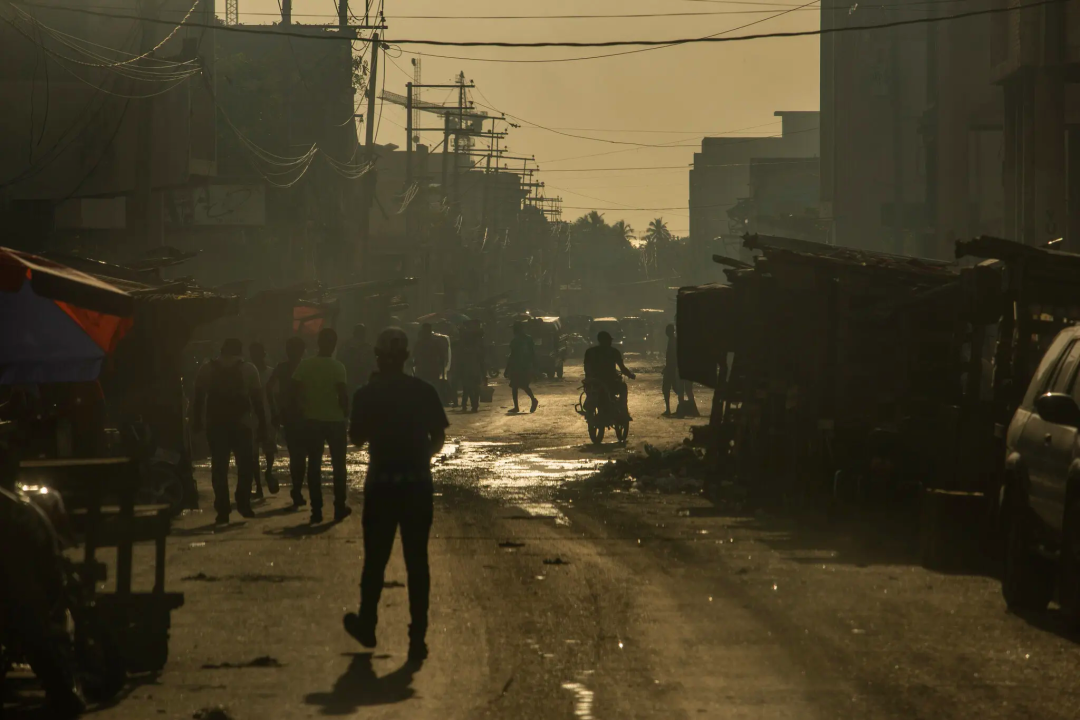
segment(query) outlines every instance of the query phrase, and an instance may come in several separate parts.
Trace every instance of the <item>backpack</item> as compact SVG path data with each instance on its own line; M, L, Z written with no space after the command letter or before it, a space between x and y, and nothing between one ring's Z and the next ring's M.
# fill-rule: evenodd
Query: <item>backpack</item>
M215 425L236 423L242 421L251 408L251 400L245 386L241 361L227 366L218 360L212 360L210 378L207 394L207 425Z

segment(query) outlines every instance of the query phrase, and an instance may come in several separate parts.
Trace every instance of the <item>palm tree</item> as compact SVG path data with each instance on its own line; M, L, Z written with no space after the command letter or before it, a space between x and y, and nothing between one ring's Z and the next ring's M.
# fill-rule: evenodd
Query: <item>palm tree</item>
M672 235L662 217L656 218L650 222L647 230L642 239L648 243L657 242L665 242L672 239Z
M614 235L618 238L628 242L636 237L632 226L623 220L619 220L612 225L610 225Z
M608 225L604 219L603 214L597 211L593 210L575 220L574 225L582 230L593 231L602 231L608 229Z

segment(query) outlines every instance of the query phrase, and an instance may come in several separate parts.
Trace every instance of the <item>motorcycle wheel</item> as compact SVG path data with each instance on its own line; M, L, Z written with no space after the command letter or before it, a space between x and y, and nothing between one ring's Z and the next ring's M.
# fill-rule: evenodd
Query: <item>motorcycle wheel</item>
M614 431L618 442L625 443L628 436L629 426L629 422L621 422L614 425Z
M587 422L590 439L593 443L598 445L602 443L605 433L606 428L601 419L600 409L588 402L585 406L585 418Z

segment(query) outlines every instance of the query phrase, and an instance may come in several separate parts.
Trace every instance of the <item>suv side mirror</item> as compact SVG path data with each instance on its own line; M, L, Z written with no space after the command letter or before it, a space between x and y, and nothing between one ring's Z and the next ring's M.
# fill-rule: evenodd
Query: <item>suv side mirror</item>
M1070 394L1059 393L1046 393L1035 400L1035 411L1045 420L1053 424L1064 425L1074 427L1080 427L1080 407Z

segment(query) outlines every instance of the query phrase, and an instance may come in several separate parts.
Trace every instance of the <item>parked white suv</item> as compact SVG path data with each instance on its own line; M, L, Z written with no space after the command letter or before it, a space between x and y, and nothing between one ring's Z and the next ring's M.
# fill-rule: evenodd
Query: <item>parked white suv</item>
M1003 595L1010 608L1022 611L1040 611L1046 608L1056 590L1064 614L1072 626L1080 628L1080 433L1080 377L1080 327L1069 327L1058 334L1040 362L1021 404L1014 414L1006 435L1006 474L1000 498L1006 539L1005 566L1002 581Z

